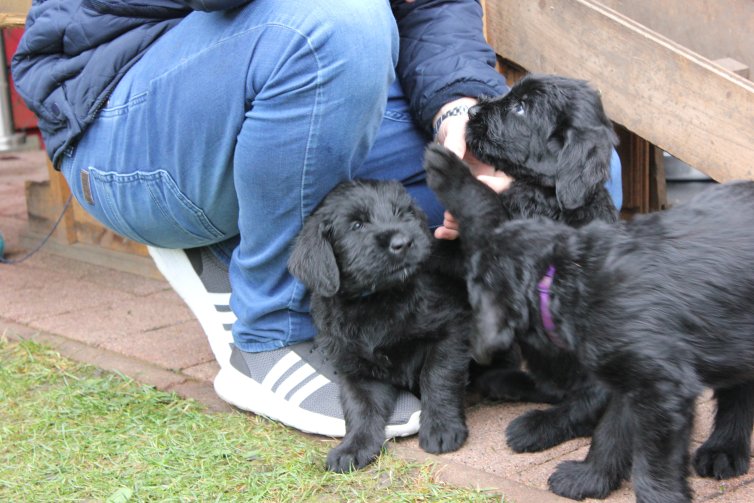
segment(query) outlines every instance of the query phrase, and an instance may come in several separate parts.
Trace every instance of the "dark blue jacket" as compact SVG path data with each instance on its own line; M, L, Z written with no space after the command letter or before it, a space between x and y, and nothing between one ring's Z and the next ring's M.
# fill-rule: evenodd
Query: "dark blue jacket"
M254 0L71 0L35 0L28 14L25 32L12 61L11 70L19 94L37 116L48 154L57 168L61 153L76 141L94 119L119 80L155 40L174 26L192 10L225 10ZM401 36L400 56L398 74L416 119L429 130L432 117L443 104L458 97L499 94L507 90L504 79L494 69L495 55L482 36L481 8L478 0L418 0L408 3L403 0L391 0Z

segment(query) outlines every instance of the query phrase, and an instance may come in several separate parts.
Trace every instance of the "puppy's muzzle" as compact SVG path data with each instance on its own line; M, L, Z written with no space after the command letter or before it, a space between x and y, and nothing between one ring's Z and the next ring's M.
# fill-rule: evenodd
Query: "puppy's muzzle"
M405 235L399 233L392 236L389 242L388 250L393 254L398 256L403 255L412 247L413 243L413 239Z
M492 358L495 354L510 350L513 343L513 334L507 331L500 333L498 337L491 338L480 335L471 338L471 353L473 360L482 365L486 365L492 363Z
M403 258L414 245L414 239L409 235L400 231L391 231L382 232L378 237L377 240L381 247L387 251L392 256L396 258Z

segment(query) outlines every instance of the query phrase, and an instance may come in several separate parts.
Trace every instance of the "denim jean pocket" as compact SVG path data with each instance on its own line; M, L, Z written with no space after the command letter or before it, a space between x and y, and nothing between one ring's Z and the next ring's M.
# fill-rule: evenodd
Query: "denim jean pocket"
M89 172L90 188L96 204L100 204L100 209L115 231L133 240L155 246L170 248L184 248L201 246L216 242L225 237L210 221L202 210L183 194L170 174L163 170L147 172L138 171L127 174L121 174L103 171L90 167Z

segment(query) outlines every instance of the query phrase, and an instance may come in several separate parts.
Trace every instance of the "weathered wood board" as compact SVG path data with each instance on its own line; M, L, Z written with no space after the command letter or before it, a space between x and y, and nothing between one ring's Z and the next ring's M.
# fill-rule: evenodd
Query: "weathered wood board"
M729 71L612 9L592 0L545 0L521 2L517 0L487 0L486 5L487 36L497 53L533 72L556 73L590 80L601 91L608 116L631 131L719 181L745 178L754 179L754 83Z

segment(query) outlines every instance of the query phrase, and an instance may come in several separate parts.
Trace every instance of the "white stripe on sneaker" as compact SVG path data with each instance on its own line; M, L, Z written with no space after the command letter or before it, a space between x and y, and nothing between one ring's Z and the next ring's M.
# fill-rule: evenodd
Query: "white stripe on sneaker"
M218 312L217 315L218 321L224 325L232 325L237 319L236 314L231 311L227 312Z
M308 364L304 364L283 380L274 391L278 395L283 398L294 388L316 372L315 369Z
M331 381L321 374L320 374L303 386L292 395L288 401L295 406L299 406L306 399L322 387L331 382Z
M222 293L215 293L207 292L209 302L217 306L222 305L228 306L230 302L230 293L226 292Z
M275 385L282 375L301 360L300 356L293 351L290 351L277 362L270 370L265 377L262 383L262 386L268 389L272 390L274 385Z

